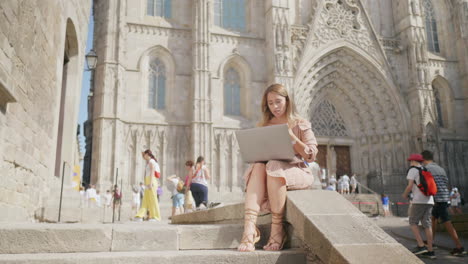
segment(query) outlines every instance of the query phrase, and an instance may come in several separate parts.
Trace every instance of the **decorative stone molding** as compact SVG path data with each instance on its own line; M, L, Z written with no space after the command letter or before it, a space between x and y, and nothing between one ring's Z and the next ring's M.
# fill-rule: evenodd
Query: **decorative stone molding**
M439 59L429 59L428 66L432 68L446 68L456 70L458 66L458 61L450 61Z
M128 32L131 33L140 34L153 35L171 37L187 39L191 38L191 29L173 28L161 27L148 25L129 23L127 23Z
M330 42L337 40L344 39L351 42L360 47L376 58L380 57L377 50L379 43L373 40L371 36L371 29L365 21L363 12L358 4L356 0L325 0L314 26L312 38L310 44L316 49L325 45Z
M291 40L293 59L293 71L296 72L299 61L301 58L304 46L306 42L309 30L308 27L300 25L292 25L291 28Z
M256 47L260 47L264 45L265 41L265 39L255 37L239 36L220 34L215 33L211 33L210 36L210 41L214 43L232 44L235 45L239 44L246 45L251 45Z
M399 53L401 50L401 46L400 41L399 39L389 38L380 38L379 40L385 50L393 51L397 53Z

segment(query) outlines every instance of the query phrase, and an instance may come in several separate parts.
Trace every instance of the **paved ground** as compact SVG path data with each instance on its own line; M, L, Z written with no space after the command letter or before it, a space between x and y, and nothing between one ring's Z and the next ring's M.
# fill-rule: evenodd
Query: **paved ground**
M407 218L393 217L387 217L385 218L382 217L378 218L374 218L377 224L383 229L390 235L403 245L410 250L416 246L416 242L410 230ZM454 244L450 237L445 233L436 233L435 244L438 248L434 250L438 259L433 260L429 259L422 259L425 263L438 264L443 264L468 263L468 256L462 257L457 257L450 255L450 251L454 246ZM468 239L464 238L461 238L464 245L466 250L468 246Z

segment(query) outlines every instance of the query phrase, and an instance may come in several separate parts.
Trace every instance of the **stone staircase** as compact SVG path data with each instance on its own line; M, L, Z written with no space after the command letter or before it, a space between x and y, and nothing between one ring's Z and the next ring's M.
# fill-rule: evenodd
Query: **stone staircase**
M236 251L242 232L243 204L226 205L203 211L199 211L174 217L171 225L167 221L138 223L132 222L113 224L5 224L0 226L0 264L9 263L59 264L78 263L96 264L117 263L178 263L185 262L193 264L200 263L291 263L295 264L308 263L316 264L333 263L380 263L422 263L421 261L377 226L342 196L335 192L315 190L289 192L286 207L286 215L288 238L285 250L278 252L268 252L261 250L249 253ZM260 249L267 239L271 217L268 213L260 216L258 222L263 238L256 246Z
M145 223L107 224L17 224L3 225L0 229L0 263L56 264L81 263L93 264L112 263L159 263L257 263L261 264L274 263L306 263L304 250L297 248L289 249L278 252L268 252L261 250L251 253L242 253L235 250L238 245L243 226L237 224L211 225L170 225L166 223Z

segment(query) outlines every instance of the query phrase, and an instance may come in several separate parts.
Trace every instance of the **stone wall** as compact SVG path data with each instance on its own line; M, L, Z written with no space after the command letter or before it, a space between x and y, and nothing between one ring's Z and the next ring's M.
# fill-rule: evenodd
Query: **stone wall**
M33 219L35 211L44 205L47 200L55 200L59 197L57 192L59 179L55 174L61 94L63 79L66 79L64 99L61 148L62 158L58 163L61 171L63 161L68 163L66 174L71 177L71 170L74 164L77 144L76 139L78 108L80 96L82 70L84 66L84 55L91 1L74 0L68 1L51 0L47 1L24 1L8 0L0 2L0 95L3 100L6 89L13 99L7 104L3 103L0 115L0 189L0 221L21 221ZM67 73L63 74L64 64L64 50L68 50Z

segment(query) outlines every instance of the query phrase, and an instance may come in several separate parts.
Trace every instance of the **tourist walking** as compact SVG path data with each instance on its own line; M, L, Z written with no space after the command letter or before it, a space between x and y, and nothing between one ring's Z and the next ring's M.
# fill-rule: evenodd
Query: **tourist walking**
M425 150L421 153L424 159L423 163L427 170L433 175L435 182L437 186L437 192L433 199L435 203L432 212L432 221L433 241L435 240L435 236L436 230L437 220L439 220L439 223L444 224L447 231L454 242L455 248L451 252L451 254L457 256L467 254L464 248L460 242L457 232L453 226L448 212L448 203L450 199L450 194L448 188L448 178L444 169L437 164L433 160L433 152Z
M205 165L204 157L200 156L197 159L195 167L195 171L193 175L189 180L189 188L192 193L194 199L196 204L197 209L202 209L207 208L208 204L208 184L207 180L211 178L208 170Z
M139 209L140 209L141 204L141 200L138 186L133 188L132 199L132 207L133 211L132 212L133 214L137 214Z
M358 182L355 174L354 173L351 177L350 181L351 193L354 193L352 194L356 193L357 188L357 184Z
M185 189L184 182L180 178L175 175L170 175L166 180L168 183L168 188L171 192L172 196L171 195L172 203L172 213L171 215L172 217L176 215L184 213L184 202L185 196L184 198Z
M146 149L142 154L143 158L146 162L144 179L145 189L141 206L135 218L136 221L142 221L146 215L149 210L149 221L153 221L160 220L160 211L156 192L158 185L155 175L160 174L160 168L155 157L149 149Z
M105 207L111 207L112 199L112 195L110 191L111 190L107 190L105 195L104 197Z
M458 190L458 188L454 187L451 192L450 194L451 204L452 213L456 215L458 214L462 214L462 211L460 207L461 203L461 196Z
M263 250L274 251L281 250L285 242L286 234L283 224L286 196L287 190L298 189L308 189L313 183L313 178L310 170L303 161L310 162L314 161L317 153L317 143L310 123L297 115L293 102L284 86L280 84L273 84L265 90L261 103L261 107L263 119L259 125L264 126L287 124L289 128L289 134L296 154L295 159L289 162L285 161L273 160L251 164L244 175L246 184L245 213L244 230L238 251L254 251L256 242L260 240L260 233L256 225L257 216L260 211L271 212L272 218L270 237Z
M112 192L113 204L113 208L118 210L119 209L120 209L122 201L122 193L117 184L115 184Z
M349 176L345 174L341 177L342 181L342 193L345 194L349 194L350 190L350 180Z
M433 196L431 195L426 195L417 187L421 183L420 174L422 170L421 162L424 160L421 154L411 154L407 160L411 163L407 175L408 184L402 196L406 200L411 191L414 195L412 203L409 209L409 224L417 242L417 246L413 251L414 254L433 259L436 257L432 246L433 243L432 238L433 237L432 230L431 214L434 203ZM420 234L418 226L419 221L421 223L425 232L427 240L427 247L425 246Z
M385 194L381 194L381 199L383 207L384 213L384 215L385 217L390 215L389 204L390 204L389 199L389 197Z

